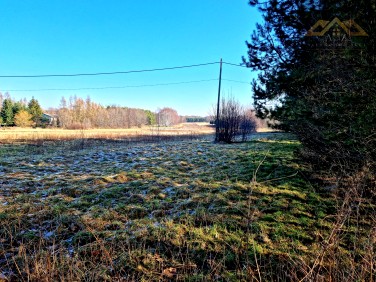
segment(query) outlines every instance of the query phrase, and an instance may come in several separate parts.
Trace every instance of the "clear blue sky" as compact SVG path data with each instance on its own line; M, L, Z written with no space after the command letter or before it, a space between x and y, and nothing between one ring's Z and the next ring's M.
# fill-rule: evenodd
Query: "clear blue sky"
M226 62L241 63L241 57L247 54L245 41L249 39L256 22L261 22L261 15L247 4L247 0L191 0L187 1L171 0L49 0L0 0L0 75L24 75L110 72L170 67L220 61L220 57ZM182 115L207 115L216 101L218 81L209 81L196 83L142 87L128 87L119 89L39 91L28 92L14 90L62 89L135 86L218 79L219 65L211 65L203 67L156 72L102 76L59 78L0 78L0 92L4 93L8 89L10 95L16 99L26 98L30 100L32 96L39 100L43 108L57 107L62 96L67 97L75 95L85 98L89 95L93 101L106 105L117 105L155 110L166 106L174 108ZM250 84L222 81L222 95L231 94L243 104L252 104ZM250 82L254 75L249 69L225 65L223 69L223 79Z

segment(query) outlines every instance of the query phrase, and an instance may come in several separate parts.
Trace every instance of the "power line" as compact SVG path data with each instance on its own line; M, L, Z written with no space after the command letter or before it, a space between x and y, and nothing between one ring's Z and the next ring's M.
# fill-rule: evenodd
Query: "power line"
M50 74L28 75L0 75L0 78L35 78L58 77L66 77L89 76L112 75L124 74L137 73L147 72L164 71L169 70L189 68L205 66L210 65L219 64L219 62L211 62L207 63L195 64L189 65L179 66L159 68L150 69L134 70L125 71L109 72L85 73L67 74ZM248 67L241 65L227 62L223 62L223 64L239 67L246 68Z
M149 87L166 86L173 85L188 84L205 82L216 81L219 79L207 79L203 80L198 80L188 81L174 82L164 83L150 84L132 85L114 86L94 87L72 88L53 88L31 89L13 89L1 90L4 92L32 92L55 91L69 91L92 90L98 90L115 89L136 88ZM224 81L246 84L250 85L250 82L242 81L227 79L221 79Z
M105 72L89 73L67 74L50 74L30 75L0 75L0 78L35 78L56 77L67 77L88 76L110 75L125 74L133 73L150 72L161 71L178 69L189 68L218 64L218 62L213 62L209 63L206 63L189 65L181 66L170 67L158 68L151 69L135 70L124 71L112 72Z
M234 66L244 68L249 68L247 66L233 63L225 62L222 63L224 64Z
M225 79L221 79L224 81L226 81L238 83L246 84L250 85L250 82L241 81L235 80Z
M40 89L22 89L2 90L5 92L29 92L50 91L68 91L89 90L97 90L114 89L135 88L148 87L163 86L174 85L185 84L196 83L212 81L216 81L219 79L208 79L204 80L200 80L188 81L177 82L163 83L153 84L133 85L117 86L97 87L75 88L62 88Z
M32 78L55 77L64 77L87 76L110 75L123 74L136 73L149 72L170 70L197 67L217 64L220 62L209 62L211 63L194 64L190 65L170 67L149 69L112 72L85 73L75 74L54 74L32 75L0 75L0 78ZM134 85L116 86L96 87L74 88L60 88L38 89L20 89L2 90L8 92L27 92L50 91L67 91L90 90L120 89L129 88L137 88L146 87L163 86L194 83L213 81L218 79L207 79L205 80L198 80L190 81L174 82L166 83L148 84ZM222 79L225 81L233 82L237 83L250 84L249 82L234 80L226 79ZM245 67L247 66L238 65L233 63L225 62L222 63L225 64L240 67Z
M136 88L149 87L166 86L173 85L188 84L205 82L216 81L219 79L207 79L203 80L198 80L188 81L174 82L164 83L150 84L132 85L114 86L94 87L72 88L53 88L31 89L15 89L1 90L4 92L32 92L55 91L69 91L92 90L98 90L115 89ZM221 79L224 81L246 84L250 85L250 82L242 81L227 79Z

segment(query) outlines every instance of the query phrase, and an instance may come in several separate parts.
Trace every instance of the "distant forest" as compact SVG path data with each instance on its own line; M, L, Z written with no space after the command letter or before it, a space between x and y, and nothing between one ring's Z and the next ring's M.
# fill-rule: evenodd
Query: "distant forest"
M119 106L115 105L105 106L92 101L90 97L83 99L76 96L72 96L67 99L63 96L58 108L54 108L42 109L37 99L33 98L29 103L25 98L17 101L11 97L8 93L4 95L0 93L0 124L3 126L20 126L24 127L33 126L39 126L44 127L48 126L72 129L107 128L124 128L139 127L148 125L171 126L183 122L208 122L211 118L196 116L179 116L176 110L166 107L159 109L155 112L149 110Z

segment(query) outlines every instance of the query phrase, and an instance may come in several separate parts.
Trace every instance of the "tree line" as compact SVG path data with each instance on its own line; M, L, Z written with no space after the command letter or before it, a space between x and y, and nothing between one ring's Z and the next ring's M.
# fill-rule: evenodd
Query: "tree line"
M84 99L74 96L68 99L68 101L63 97L61 100L59 109L55 112L58 117L59 126L70 129L85 128L124 128L139 127L149 125L171 126L183 122L177 111L169 107L165 107L154 112L148 110L133 108L118 106L114 105L110 106L104 106L94 102L88 97Z
M50 108L45 112L49 114L44 116L44 112L37 99L33 98L28 102L25 98L15 102L8 93L4 95L0 94L0 124L4 126L18 126L22 127L37 126L54 126L69 129L111 128L126 128L148 126L172 126L187 121L187 117L180 116L176 110L169 107L165 107L153 112L149 110L118 106L117 105L105 106L92 101L90 97L84 99L76 96L72 96L67 99L63 96L58 108ZM200 120L198 116L196 120ZM49 119L48 116L53 119Z
M0 125L11 126L18 126L22 127L35 126L39 126L43 121L43 112L41 107L38 101L33 97L28 103L25 98L19 101L15 101L8 95L3 96L0 92L0 103L1 107L0 114Z

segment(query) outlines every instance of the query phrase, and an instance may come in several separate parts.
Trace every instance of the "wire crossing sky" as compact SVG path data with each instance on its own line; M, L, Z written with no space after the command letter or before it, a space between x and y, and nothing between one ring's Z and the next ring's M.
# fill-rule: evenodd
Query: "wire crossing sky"
M174 108L182 115L208 115L211 111L212 105L216 103L220 58L224 59L222 89L223 95L231 94L246 106L251 104L251 88L249 83L255 75L251 70L239 66L247 52L245 41L249 39L256 23L261 21L260 15L244 1L225 0L221 1L205 0L176 1L172 0L154 1L150 0L139 1L121 0L56 0L52 1L34 0L17 1L9 0L0 0L1 17L0 24L0 92L7 92L16 99L36 97L45 109L58 106L61 98L76 95L83 98L90 96L91 100L106 105L115 105L148 109L153 111L166 106Z
M21 75L1 75L0 78L33 78L54 77L65 77L86 76L111 75L113 75L135 73L149 72L158 71L170 70L187 68L203 66L215 64L218 64L218 62L214 62L210 63L205 63L193 65L169 67L159 68L140 70L119 71L115 72L105 72L91 73L69 74L53 74Z

